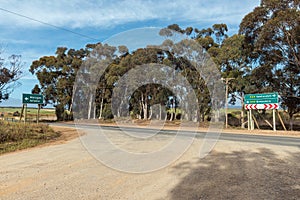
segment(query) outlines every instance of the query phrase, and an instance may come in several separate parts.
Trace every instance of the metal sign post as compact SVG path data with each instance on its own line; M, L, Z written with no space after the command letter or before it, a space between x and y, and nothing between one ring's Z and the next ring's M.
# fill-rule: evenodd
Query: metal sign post
M254 130L254 125L252 115L252 110L250 110L250 130Z
M250 114L248 109L247 111L247 117L248 121L247 119L248 130L250 130Z
M26 124L27 116L27 104L24 104L24 124Z
M275 109L273 109L273 131L276 131L276 122L275 113Z

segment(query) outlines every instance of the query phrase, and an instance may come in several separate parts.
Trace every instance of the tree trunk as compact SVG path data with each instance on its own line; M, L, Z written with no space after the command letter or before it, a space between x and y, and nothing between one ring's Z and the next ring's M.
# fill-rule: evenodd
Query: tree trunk
M201 121L204 122L205 120L205 114L203 112L201 115Z
M100 108L99 119L102 119L103 110L103 106L104 100L103 95L101 99Z
M174 104L174 119L172 120L176 120L177 119L176 106Z
M195 115L194 122L199 122L199 112L201 112L197 109L195 112Z
M142 102L140 102L140 106L138 119L142 119L143 106Z
M162 118L162 107L160 103L159 105L159 120L163 119Z
M145 100L144 107L144 120L147 120L148 116L148 106Z
M170 117L169 121L172 121L173 119L173 111L170 112Z
M69 109L70 112L74 111L73 110L73 104L76 90L76 84L73 85L72 96L71 103Z
M151 105L149 111L150 112L149 115L148 120L151 120L153 112L152 107Z
M144 120L147 120L148 116L148 106L147 99L146 95L144 99L144 95L142 93L142 99L143 113L144 116L143 117Z
M293 130L293 114L289 114L289 124L290 124L289 128L292 132Z
M94 102L93 111L93 119L96 119L96 106Z
M91 118L92 106L93 95L90 95L89 105L88 110L88 119L90 119Z
M241 128L245 129L243 128L245 128L244 117L244 97L242 94L241 103L242 107L241 112Z
M242 108L241 113L241 128L244 129L245 128L244 117L244 108Z

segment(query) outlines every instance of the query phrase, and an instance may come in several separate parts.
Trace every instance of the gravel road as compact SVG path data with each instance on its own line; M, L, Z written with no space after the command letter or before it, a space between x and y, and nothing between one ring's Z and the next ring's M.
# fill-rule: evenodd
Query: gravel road
M138 174L127 173L118 171L105 166L86 151L78 137L65 143L61 143L8 154L0 156L0 200L12 199L10 200L60 199L69 200L84 199L173 199L271 199L300 199L300 149L296 147L291 147L231 141L219 141L211 154L202 159L197 156L203 139L195 139L194 143L178 160L164 168L153 172ZM137 141L129 139L111 138L133 148ZM155 146L165 143L165 135L164 138L153 140L148 145ZM142 144L147 148L147 143Z

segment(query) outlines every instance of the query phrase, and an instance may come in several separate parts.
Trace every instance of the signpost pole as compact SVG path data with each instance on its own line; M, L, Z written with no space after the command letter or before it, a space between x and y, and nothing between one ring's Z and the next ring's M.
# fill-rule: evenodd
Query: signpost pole
M20 119L19 119L21 123L22 117L24 112L25 104L24 105L23 103L22 108L20 116Z
M39 120L40 112L40 104L38 104L37 118L37 124L39 124Z
M24 104L25 108L24 109L24 124L26 124L27 116L27 104Z
M248 126L248 130L250 130L250 114L248 109L247 112L247 116L248 122L247 120Z
M250 109L249 113L250 111L250 119L249 117L250 121L250 130L254 130L252 116L252 110Z
M273 131L276 131L276 122L275 113L275 109L273 109Z

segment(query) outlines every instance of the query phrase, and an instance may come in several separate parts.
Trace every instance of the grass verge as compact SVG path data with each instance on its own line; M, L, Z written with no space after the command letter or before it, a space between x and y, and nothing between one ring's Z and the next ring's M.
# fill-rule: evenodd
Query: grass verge
M4 121L0 121L0 155L6 153L15 151L32 147L52 141L56 138L60 137L61 133L55 131L47 125L41 124L40 125L34 124L28 124L9 122Z

